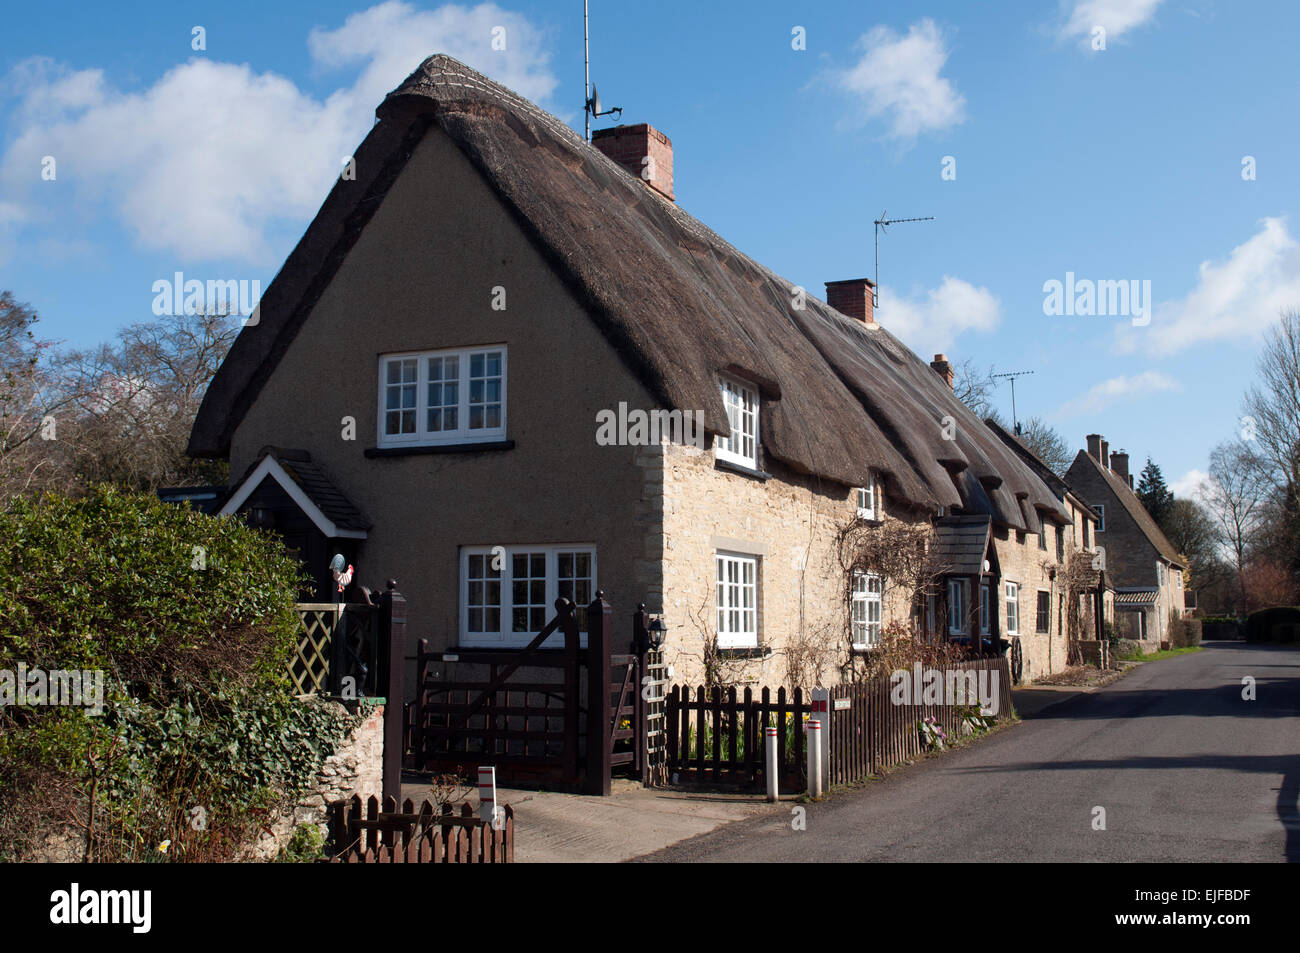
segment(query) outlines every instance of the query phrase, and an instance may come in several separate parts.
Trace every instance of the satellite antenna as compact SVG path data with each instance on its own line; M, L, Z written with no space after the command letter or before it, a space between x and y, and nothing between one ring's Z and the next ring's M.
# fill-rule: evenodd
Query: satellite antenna
M873 310L879 308L879 281L878 277L879 267L878 242L879 236L886 226L898 223L926 221L933 220L933 216L914 218L888 219L886 211L882 211L880 218L874 220L875 232L875 283L873 287Z
M1020 376L1033 375L1033 370L1022 371L990 375L996 379L1004 378L1010 380L1011 384L1011 391L1013 410L1013 431L1015 435L1020 436L1020 427L1016 418L1015 391L1015 379Z
M591 121L593 117L615 114L621 116L622 108L615 107L607 111L602 111L602 105L594 84L590 78L589 35L589 0L584 0L584 88L585 138L587 142L591 142Z

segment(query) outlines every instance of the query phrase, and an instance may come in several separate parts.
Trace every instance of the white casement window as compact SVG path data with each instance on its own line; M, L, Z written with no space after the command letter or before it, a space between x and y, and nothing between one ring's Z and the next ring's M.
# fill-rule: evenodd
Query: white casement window
M1007 616L1006 629L1008 635L1016 635L1019 631L1019 607L1018 603L1019 591L1019 583L1007 581L1005 585L1005 595Z
M881 501L879 486L876 474L871 472L866 486L857 488L856 494L857 500L857 516L862 519L874 520L880 518Z
M719 382L731 430L729 437L717 437L716 450L718 458L757 470L757 450L759 442L759 395L752 386L724 378Z
M758 557L719 552L715 554L716 568L717 640L719 648L756 648L758 644L757 603Z
M388 355L380 357L378 442L380 447L466 443L504 439L506 431L506 346Z
M968 634L968 615L969 597L967 581L963 580L949 579L948 584L948 627L950 635L963 635Z
M1157 568L1158 584L1162 587L1166 585L1167 581L1165 564L1161 562L1157 562Z
M854 572L853 579L851 625L851 640L854 648L864 649L877 644L881 641L883 577L874 573Z
M980 629L981 635L988 635L990 631L990 624L991 620L990 609L990 587L986 584L981 584L980 589Z
M585 633L586 607L593 600L596 589L596 547L588 545L562 546L462 547L461 555L460 643L466 646L520 647L527 645L555 614L554 603L560 597L568 598L578 606L577 616L580 627ZM563 634L557 632L544 643L547 648L563 646Z
M1098 518L1096 528L1096 532L1100 533L1105 531L1105 504L1094 504L1093 509L1098 513Z

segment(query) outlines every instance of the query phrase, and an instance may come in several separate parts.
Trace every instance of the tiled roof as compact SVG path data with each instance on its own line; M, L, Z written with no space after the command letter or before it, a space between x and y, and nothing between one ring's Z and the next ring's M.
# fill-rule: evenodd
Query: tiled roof
M940 519L936 527L933 544L934 552L942 567L942 573L957 575L975 575L982 572L991 528L991 519L987 516L953 516Z

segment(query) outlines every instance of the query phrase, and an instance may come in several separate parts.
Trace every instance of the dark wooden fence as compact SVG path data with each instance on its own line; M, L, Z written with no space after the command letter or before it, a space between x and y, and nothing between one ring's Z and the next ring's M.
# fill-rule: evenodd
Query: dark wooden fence
M774 698L767 687L757 697L749 687L738 697L735 687L711 692L702 687L673 686L667 697L667 760L669 774L679 781L756 786L762 780L765 757L764 728L771 724L785 729L778 732L778 762L782 767L781 790L800 789L806 782L805 720L809 717L829 718L830 784L843 784L864 779L884 768L919 757L927 748L917 725L930 717L950 740L961 736L963 712L974 706L932 703L894 704L888 676L830 689L829 713L812 715L811 702L799 688L789 698L782 687ZM947 685L950 672L983 676L989 688L996 672L998 716L1008 716L1012 711L1010 671L1006 659L987 658L926 668L937 673Z
M778 728L778 761L782 766L782 784L801 783L806 769L803 722L811 710L802 689L796 688L790 697L782 686L773 697L769 688L763 688L757 698L748 686L739 696L735 687L710 691L700 685L693 693L689 687L677 685L668 692L666 708L668 775L682 781L754 785L763 777L765 753L764 729L770 725Z
M949 739L959 738L962 728L962 713L967 706L951 704L894 704L891 695L891 680L883 677L852 685L831 688L830 784L843 784L864 779L884 768L910 760L924 753L926 746L917 725L926 718L933 718ZM947 684L948 673L985 672L990 688L993 673L997 673L998 716L1008 716L1012 711L1010 671L1006 659L986 658L942 666L929 666L925 670L938 672Z
M348 863L511 863L514 859L514 812L508 804L500 809L499 821L495 824L484 821L465 803L458 815L445 803L440 810L426 800L418 811L410 799L404 800L400 812L394 799L386 797L382 811L378 799L372 796L364 804L359 796L330 804L331 862Z

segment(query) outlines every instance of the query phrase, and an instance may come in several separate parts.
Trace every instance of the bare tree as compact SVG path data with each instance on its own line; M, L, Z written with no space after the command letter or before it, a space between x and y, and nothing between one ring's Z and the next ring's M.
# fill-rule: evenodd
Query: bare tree
M80 483L116 482L151 491L161 486L199 483L224 477L220 467L185 456L190 429L207 386L237 333L237 321L226 314L195 314L130 326L119 332L117 343L70 353L61 358L69 379L75 382L77 415L69 422L67 443L74 471Z
M1207 505L1215 521L1219 541L1230 554L1238 582L1242 614L1249 613L1249 600L1246 585L1246 573L1252 541L1260 526L1269 490L1262 476L1263 471L1248 445L1239 442L1219 445L1211 453L1209 474L1205 492Z
M990 366L986 372L979 370L969 358L955 368L953 388L955 396L969 407L982 420L996 413L993 402L997 387L997 382L994 376L995 367Z
M8 290L0 293L0 506L14 496L43 489L57 481L59 427L64 410L76 400L78 392L61 373L54 356L54 342L38 339L34 330L39 315L28 305L18 302Z
M1300 311L1290 309L1282 312L1279 323L1268 333L1257 367L1257 382L1247 391L1245 409L1248 419L1243 422L1243 438L1252 444L1251 461L1262 466L1273 484L1295 504L1300 504Z

